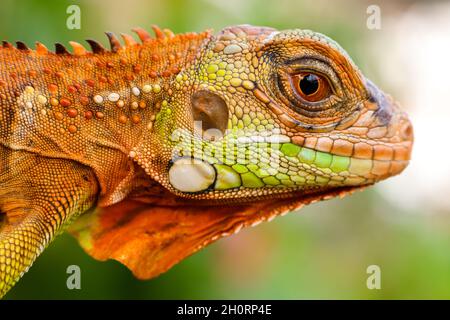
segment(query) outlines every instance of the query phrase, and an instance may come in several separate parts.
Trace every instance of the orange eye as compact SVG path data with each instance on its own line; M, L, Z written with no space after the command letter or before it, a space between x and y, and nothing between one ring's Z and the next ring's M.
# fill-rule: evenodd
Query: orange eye
M331 93L331 89L328 80L324 77L320 75L312 73L305 72L292 76L291 80L294 87L297 93L305 100L309 102L315 102L320 101L328 97Z

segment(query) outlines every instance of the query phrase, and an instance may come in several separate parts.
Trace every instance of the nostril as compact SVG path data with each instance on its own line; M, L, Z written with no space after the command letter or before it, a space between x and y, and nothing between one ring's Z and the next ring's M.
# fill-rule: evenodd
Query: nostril
M374 93L369 92L368 101L371 103L375 104L377 103L377 99L376 98L373 94Z
M205 90L202 90L194 93L191 100L192 110L195 128L197 130L201 130L203 139L215 141L223 137L228 123L228 110L227 105L223 98L216 94Z
M368 96L368 100L369 102L374 104L378 104L379 100L379 90L370 80L366 79L366 84Z

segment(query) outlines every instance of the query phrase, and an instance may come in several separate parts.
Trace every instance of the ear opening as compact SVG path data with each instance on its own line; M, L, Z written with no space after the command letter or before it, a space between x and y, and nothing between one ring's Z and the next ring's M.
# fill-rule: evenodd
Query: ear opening
M201 132L204 140L215 141L220 140L223 136L227 127L229 114L227 105L224 99L218 95L212 92L203 90L194 93L191 99L192 112L194 123L194 128L197 132Z

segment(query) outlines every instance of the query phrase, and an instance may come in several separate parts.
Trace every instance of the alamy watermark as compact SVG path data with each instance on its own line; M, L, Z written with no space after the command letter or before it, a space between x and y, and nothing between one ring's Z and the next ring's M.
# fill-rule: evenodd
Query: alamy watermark
M69 275L66 281L66 285L69 290L75 290L73 289L80 290L81 288L81 268L77 265L71 265L67 267L66 272Z
M69 16L66 20L66 25L69 30L81 29L81 10L79 6L77 5L71 5L67 7L66 12Z
M368 15L366 22L366 25L369 30L380 30L381 28L381 8L377 5L369 5L366 10L366 12Z
M381 268L377 265L369 265L366 270L367 274L369 274L369 275L366 281L366 285L369 290L373 290L375 289L380 290L381 288Z
M257 164L265 163L276 169L280 167L282 159L279 148L282 144L290 142L290 138L286 135L280 134L280 130L275 129L273 130L255 131L242 129L236 130L226 130L223 132L217 129L210 129L203 131L196 128L201 128L200 121L195 121L194 130L193 134L189 129L183 128L175 129L170 136L170 140L176 144L173 149L172 158L173 161L181 157L188 157L198 159L209 159L213 158L220 163L230 163L247 164L252 163Z

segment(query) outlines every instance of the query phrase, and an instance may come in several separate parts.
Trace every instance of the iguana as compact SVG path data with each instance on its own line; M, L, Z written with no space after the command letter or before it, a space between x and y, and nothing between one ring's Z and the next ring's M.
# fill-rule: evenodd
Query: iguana
M99 260L113 258L126 265L138 278L147 279L158 275L189 255L219 238L313 202L343 195L401 172L408 165L413 139L411 123L395 101L363 76L346 52L335 42L322 34L300 29L280 31L271 28L242 25L226 28L214 35L211 31L175 35L170 30L153 27L154 37L141 28L135 29L139 43L130 35L122 34L123 45L113 33L107 33L111 47L109 51L96 41L88 40L93 52L88 52L80 43L70 42L73 49L71 53L60 43L52 53L40 42L33 51L20 41L14 46L4 41L0 52L0 296L4 295L20 278L54 237L68 228L88 253Z

